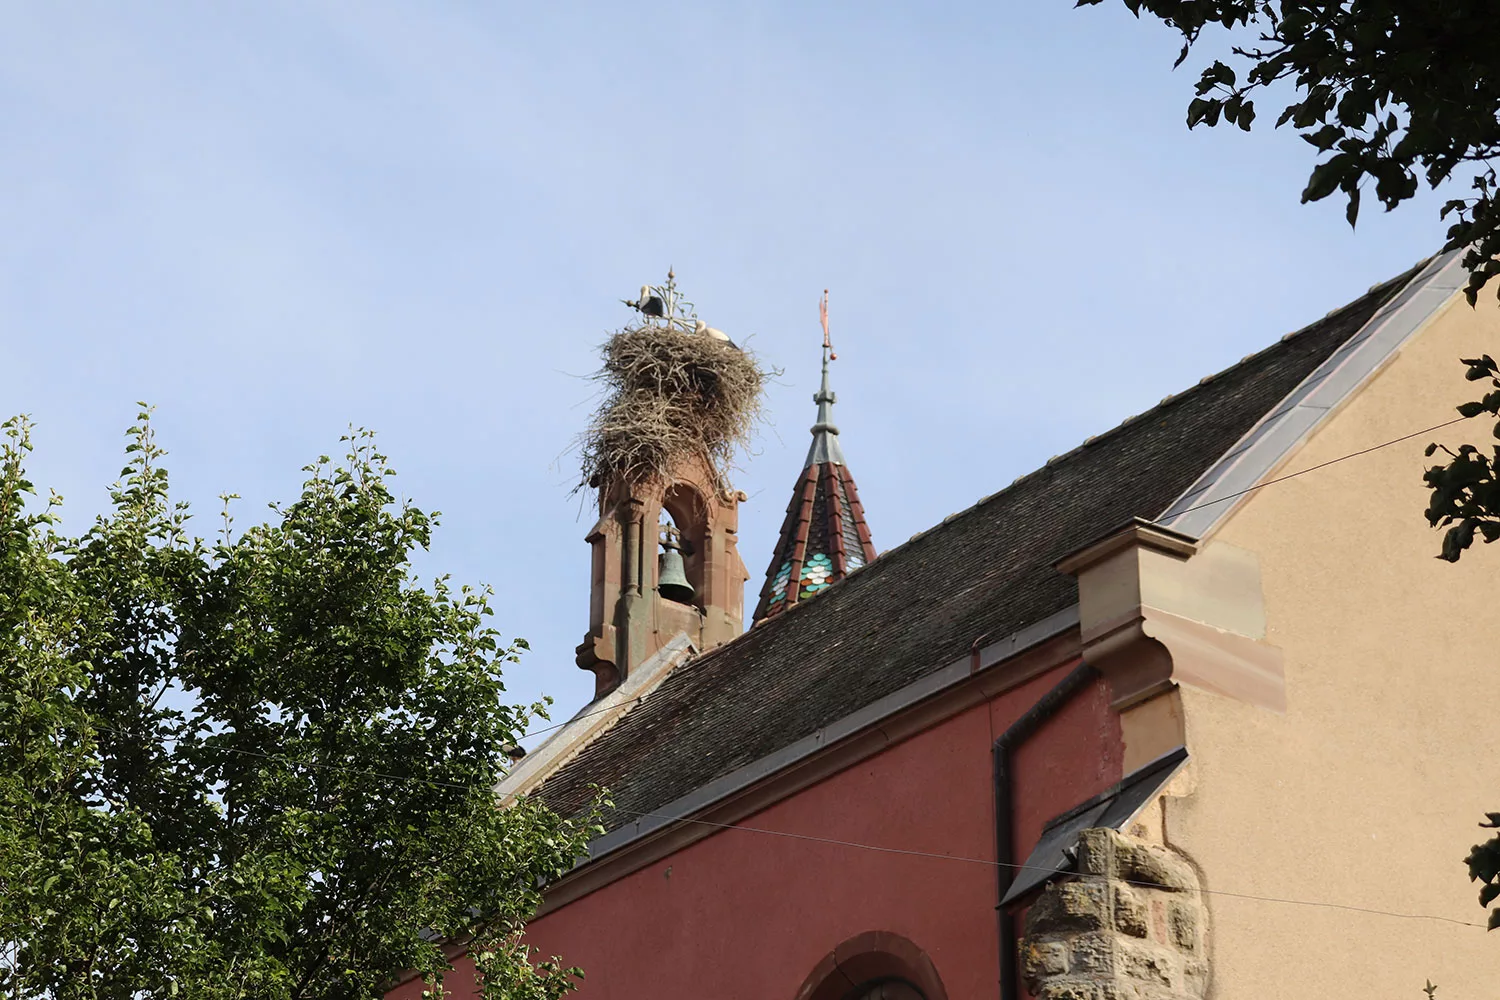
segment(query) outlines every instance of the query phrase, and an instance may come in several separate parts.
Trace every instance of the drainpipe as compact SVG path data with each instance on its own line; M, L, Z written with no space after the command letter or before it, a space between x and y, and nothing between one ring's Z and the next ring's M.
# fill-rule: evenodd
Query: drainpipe
M997 904L999 943L999 979L1001 1000L1017 1000L1019 993L1014 920L1008 909L1000 904L1014 880L1014 869L1006 866L1015 864L1013 814L1011 754L1069 701L1073 695L1098 676L1097 670L1083 663L1071 672L998 737L992 747L997 873Z

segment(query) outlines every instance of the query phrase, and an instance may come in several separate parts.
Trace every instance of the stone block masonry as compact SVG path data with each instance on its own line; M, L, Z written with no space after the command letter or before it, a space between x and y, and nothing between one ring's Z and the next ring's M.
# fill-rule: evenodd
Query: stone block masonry
M1028 912L1022 951L1023 975L1030 993L1038 1000L1195 1000L1204 996L1208 987L1207 914L1196 873L1186 860L1163 847L1106 829L1093 829L1082 832L1078 847L1077 879L1049 885Z

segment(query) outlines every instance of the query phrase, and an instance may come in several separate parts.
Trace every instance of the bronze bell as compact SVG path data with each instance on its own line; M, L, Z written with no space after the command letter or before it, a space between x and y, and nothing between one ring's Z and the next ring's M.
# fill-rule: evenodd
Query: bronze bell
M678 532L670 525L664 528L661 544L663 550L659 557L657 590L661 597L681 604L691 604L695 595L694 589L687 578Z

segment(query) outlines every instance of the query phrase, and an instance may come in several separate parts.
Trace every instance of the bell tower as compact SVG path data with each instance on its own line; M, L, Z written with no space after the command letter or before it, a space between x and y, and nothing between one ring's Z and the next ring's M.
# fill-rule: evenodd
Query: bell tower
M598 520L586 537L592 556L589 630L577 650L577 666L595 673L595 698L615 689L636 667L682 632L701 650L727 642L744 632L744 585L749 577L738 550L738 506L746 496L728 484L719 458L742 437L748 418L725 423L725 415L758 402L762 374L751 358L692 313L669 272L667 285L643 287L639 300L624 303L641 314L642 320L614 335L605 346L602 380L614 390L584 437L584 484L598 491Z
M597 697L615 688L636 667L679 633L685 633L700 650L730 641L743 631L743 593L748 574L737 548L738 505L744 493L718 490L704 462L686 462L674 469L671 481L642 488L617 479L600 490L600 517L586 538L593 551L589 632L577 650L578 666L595 672Z

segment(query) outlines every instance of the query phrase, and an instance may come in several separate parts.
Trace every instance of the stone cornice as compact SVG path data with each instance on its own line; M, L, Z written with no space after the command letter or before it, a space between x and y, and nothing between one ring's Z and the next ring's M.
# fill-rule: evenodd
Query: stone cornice
M1115 533L1063 558L1056 568L1077 577L1080 603L1080 634L1085 660L1110 678L1116 709L1123 709L1183 684L1282 713L1287 708L1281 650L1264 642L1265 626L1258 566L1254 554L1219 542L1201 549L1193 538L1137 518Z

